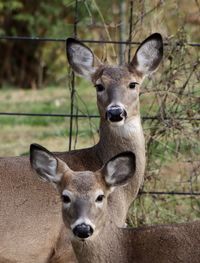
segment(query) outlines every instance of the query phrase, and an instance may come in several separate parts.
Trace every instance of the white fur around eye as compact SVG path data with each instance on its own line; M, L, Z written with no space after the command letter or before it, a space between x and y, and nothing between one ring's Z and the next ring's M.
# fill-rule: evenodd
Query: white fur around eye
M103 195L104 197L104 192L103 191L99 189L99 190L96 191L95 196L95 206L101 208L103 206L104 200L101 202L96 202L96 198L97 200L98 196Z
M69 197L71 200L72 202L73 197L71 192L65 189L62 193L62 196L69 196ZM66 203L62 202L63 206L64 209L68 209L71 205L71 201L70 203Z

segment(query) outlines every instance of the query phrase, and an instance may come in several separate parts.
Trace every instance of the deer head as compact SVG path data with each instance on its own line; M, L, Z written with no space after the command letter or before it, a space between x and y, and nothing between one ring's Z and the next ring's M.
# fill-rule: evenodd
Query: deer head
M99 62L95 57L92 51L86 46L77 40L70 38L67 39L67 55L69 63L74 71L79 75L91 80L97 91L97 102L101 118L115 126L120 126L129 121L133 117L139 114L139 96L140 86L145 76L149 75L157 69L163 55L163 43L161 35L157 33L154 33L141 43L136 52L130 64L122 66L115 66L105 65Z
M124 152L114 157L110 160L99 170L95 172L87 171L77 172L71 170L68 165L41 146L33 143L30 148L30 159L32 168L36 171L40 178L53 184L58 190L60 194L62 202L62 208L63 220L67 228L71 229L73 237L84 240L97 234L104 226L108 220L109 212L109 203L107 202L108 198L117 187L121 187L127 184L134 174L135 170L135 155L131 152Z

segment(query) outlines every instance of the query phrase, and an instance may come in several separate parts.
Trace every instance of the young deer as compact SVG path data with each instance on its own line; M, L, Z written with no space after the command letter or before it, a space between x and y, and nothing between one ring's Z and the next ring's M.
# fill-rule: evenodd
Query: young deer
M108 200L115 192L119 188L129 183L135 175L136 168L136 156L131 152L124 152L114 157L110 160L100 169L95 172L88 171L80 172L71 170L67 164L39 145L31 145L31 164L41 178L52 183L57 188L62 200L62 214L64 223L67 229L70 229L72 245L79 263L106 263L174 263L190 263L200 263L200 221L185 224L154 226L136 229L124 228L119 228L114 221L110 212L111 207Z
M91 80L97 91L97 103L100 115L100 140L96 145L90 148L68 152L58 153L56 155L68 164L71 169L79 171L89 170L96 171L113 156L123 151L130 151L135 152L137 168L135 174L127 185L118 189L109 197L110 213L116 224L120 226L124 225L125 220L128 209L137 194L143 178L145 166L145 146L140 117L139 100L139 94L140 86L145 76L156 70L162 58L163 52L163 46L161 34L155 33L146 39L138 48L130 64L123 66L110 66L98 63L90 49L78 41L73 39L68 39L67 44L67 52L69 63L75 72L84 77ZM60 206L59 200L55 201L54 197L55 193L48 185L41 186L34 176L27 157L17 157L13 158L0 158L0 212L0 263L2 258L12 259L17 260L21 263L32 262L46 262L53 252L55 259L62 242L62 237L60 237L60 230L62 226L62 221L58 213ZM55 208L50 210L49 202ZM48 222L48 232L46 222Z

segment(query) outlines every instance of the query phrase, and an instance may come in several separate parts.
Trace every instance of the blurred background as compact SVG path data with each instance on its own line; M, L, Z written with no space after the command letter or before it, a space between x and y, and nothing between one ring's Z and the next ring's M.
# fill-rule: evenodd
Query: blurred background
M187 0L136 0L132 1L114 0L107 1L93 0L48 0L44 1L34 0L0 0L0 7L0 156L12 156L28 154L30 144L34 142L39 143L53 151L63 151L87 147L98 142L98 134L99 118L82 118L77 115L98 115L96 104L96 91L89 82L78 77L75 79L67 63L65 47L65 38L74 36L85 42L104 63L119 64L130 61L139 43L152 33L161 32L165 42L164 57L162 64L157 72L143 82L140 99L146 143L147 163L143 191L184 193L182 195L162 194L140 195L131 207L128 219L128 224L136 226L146 224L161 223L182 222L194 220L200 217L200 196L192 194L200 191L200 35L200 0L191 0L189 4ZM75 118L48 116L28 116L6 115L5 113L60 114L74 114Z

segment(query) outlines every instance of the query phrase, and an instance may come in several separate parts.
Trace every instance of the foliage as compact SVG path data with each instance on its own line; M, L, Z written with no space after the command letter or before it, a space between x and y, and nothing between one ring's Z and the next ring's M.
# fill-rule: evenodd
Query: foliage
M81 39L118 40L121 26L119 25L124 24L124 40L128 40L129 26L130 1L125 1L114 0L110 1L90 0L78 0L78 11L75 15L75 0L48 0L44 1L34 0L15 0L11 1L3 0L0 3L0 35L17 36L60 37L65 38L74 34L74 22L77 21L77 36ZM51 43L31 41L32 42L20 41L4 41L0 40L0 54L2 63L0 65L0 84L7 83L18 87L29 88L37 88L49 83L64 83L66 80L66 72L65 43ZM184 26L187 37L185 41L199 41L198 26L198 20L191 20L192 14L197 15L200 9L198 2L194 0L190 4L190 14L187 8L188 4L186 0L180 1L162 1L156 0L152 1L148 0L142 1L137 0L133 4L133 30L131 36L132 40L140 40L146 37L151 31L159 31L168 39L173 38L180 29ZM112 61L116 62L119 50L118 46L110 45L94 45L93 48L98 56L104 61ZM126 6L124 18L120 18L120 3L126 2Z
M34 1L20 0L10 1L5 0L1 2L0 9L0 29L2 35L13 36L38 36L42 37L47 36L56 37L61 35L64 36L71 34L71 20L73 23L73 11L71 5L67 5L69 1L58 1L54 0L48 1ZM0 66L0 83L5 82L26 88L30 87L35 88L41 85L43 81L48 76L48 68L47 64L53 61L44 61L44 54L46 47L45 43L41 43L34 41L30 42L20 41L0 41L0 54L2 62ZM55 48L50 51L56 56Z

